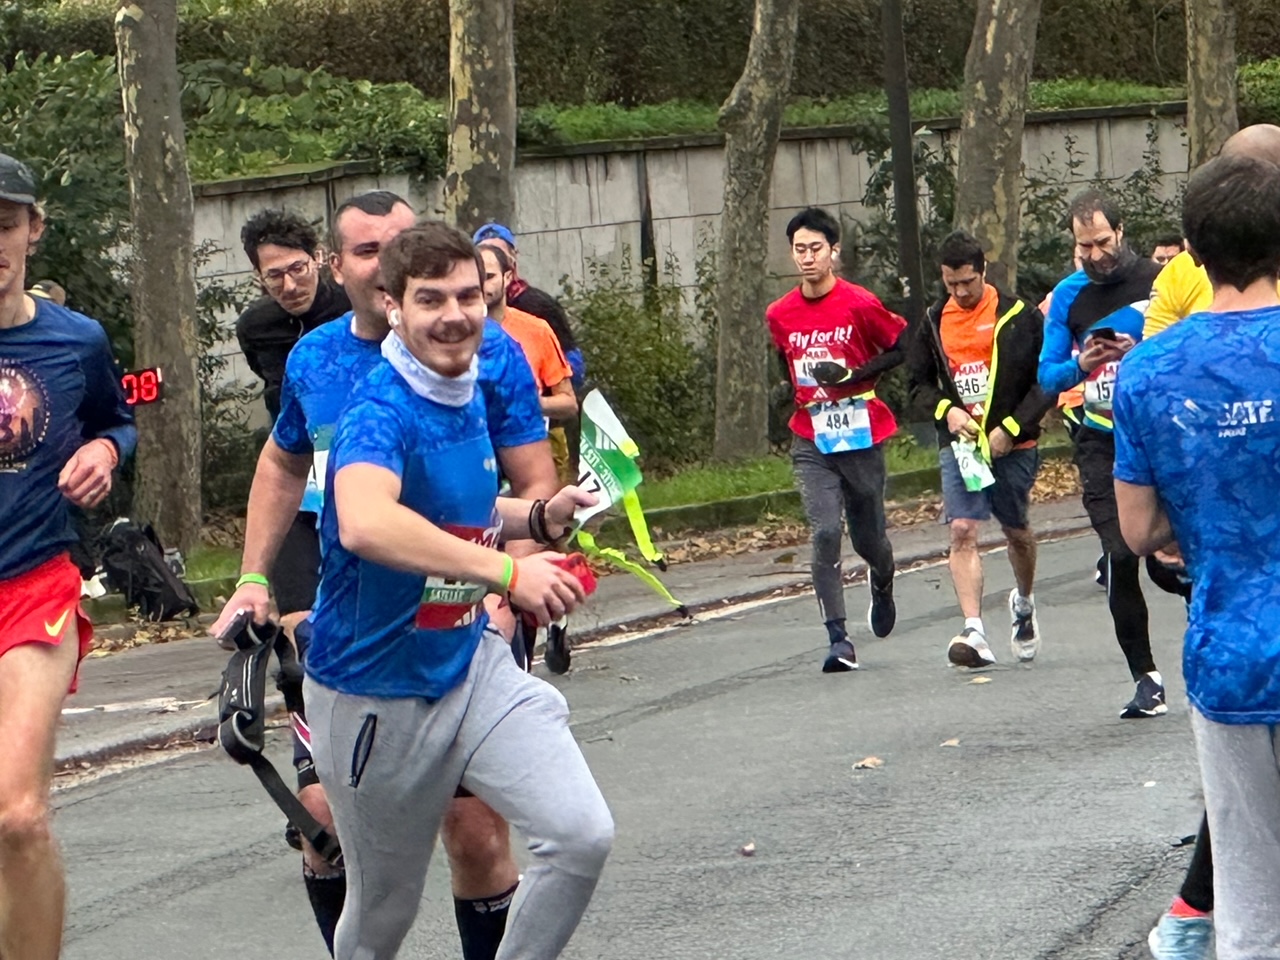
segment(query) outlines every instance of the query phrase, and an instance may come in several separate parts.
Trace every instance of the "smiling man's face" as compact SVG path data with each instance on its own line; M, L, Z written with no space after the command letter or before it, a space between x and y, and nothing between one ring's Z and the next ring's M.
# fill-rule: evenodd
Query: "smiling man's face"
M398 305L400 323L394 328L416 359L435 372L447 377L459 376L467 371L482 339L487 311L479 268L474 259L456 260L447 275L431 279L408 277L403 302Z
M336 225L336 234L341 240L340 248L331 257L331 267L336 281L342 285L358 318L367 321L386 322L386 297L379 261L379 253L394 237L414 225L416 217L408 204L396 204L386 216L371 215L354 207L344 211Z

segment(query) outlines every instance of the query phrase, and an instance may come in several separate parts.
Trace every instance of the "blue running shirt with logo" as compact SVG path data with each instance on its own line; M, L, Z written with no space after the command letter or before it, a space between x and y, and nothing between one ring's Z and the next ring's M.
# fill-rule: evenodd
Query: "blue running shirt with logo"
M339 414L354 397L356 385L381 361L380 342L358 338L352 330L353 314L349 313L303 336L289 354L281 396L281 408L273 432L276 444L287 453L315 457L301 507L302 511L321 513L327 460ZM511 448L546 439L547 433L532 372L518 345L493 320L487 320L480 350L480 387L486 398L492 443L498 448Z
M487 619L482 603L488 587L396 570L358 557L341 545L335 506L331 498L326 503L321 524L322 554L321 585L306 662L307 673L317 682L343 693L365 696L438 699L463 680ZM385 360L359 384L358 395L342 415L328 459L328 483L345 466L368 463L395 473L401 480L400 503L455 536L496 548L501 530L496 511L498 480L496 458L490 441L484 396L479 389L465 407L450 407L417 395Z
M109 438L115 445L122 461L133 452L136 441L133 413L127 405L105 331L96 321L46 300L35 298L36 312L31 322L0 330L0 582L27 573L61 553L80 538L73 525L69 503L57 486L59 474L77 449L92 438Z
M1129 484L1154 487L1164 505L1193 580L1193 595L1183 653L1183 667L1190 700L1210 721L1234 724L1280 724L1280 511L1276 477L1280 475L1280 311L1279 307L1249 311L1196 314L1136 347L1121 363L1115 403L1115 477Z

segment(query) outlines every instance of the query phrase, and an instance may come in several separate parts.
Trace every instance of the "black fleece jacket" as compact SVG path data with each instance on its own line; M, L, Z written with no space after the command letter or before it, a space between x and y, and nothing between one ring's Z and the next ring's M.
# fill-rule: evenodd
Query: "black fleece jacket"
M1038 384L1038 366L1043 337L1043 318L1039 310L1016 297L998 291L994 348L988 384L988 397L982 422L983 431L988 435L1000 425L1019 443L1038 438L1041 432L1040 420L1054 406L1055 398L1045 394ZM929 410L935 421L940 445L949 443L956 438L947 427L947 411L963 403L943 350L940 328L943 309L947 301L943 299L934 304L912 332L907 363L912 402Z

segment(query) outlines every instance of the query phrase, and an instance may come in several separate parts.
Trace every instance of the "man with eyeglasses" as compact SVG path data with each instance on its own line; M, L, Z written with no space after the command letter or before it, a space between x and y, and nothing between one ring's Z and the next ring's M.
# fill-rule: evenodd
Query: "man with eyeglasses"
M352 309L345 290L320 269L318 234L313 226L296 213L271 208L255 215L243 226L240 239L265 295L247 308L239 317L236 327L237 338L248 365L264 383L263 398L273 423L278 418L287 357L299 338ZM317 532L319 501L305 498L280 550L282 558L274 584L277 604L283 624L290 632L312 607L318 582L320 554Z
M264 384L263 398L272 421L278 416L287 355L299 338L320 325L348 312L352 307L343 289L322 273L317 254L319 243L315 228L297 214L282 210L266 210L252 217L241 230L241 242L265 296L248 306L236 323L237 338L248 365Z

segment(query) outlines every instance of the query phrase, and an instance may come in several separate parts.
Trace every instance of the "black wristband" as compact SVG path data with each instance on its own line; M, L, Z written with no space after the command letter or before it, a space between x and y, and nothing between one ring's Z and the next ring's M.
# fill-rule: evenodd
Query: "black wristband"
M552 539L549 535L546 525L546 500L535 500L531 506L528 523L531 537L539 544L544 545L551 543Z

